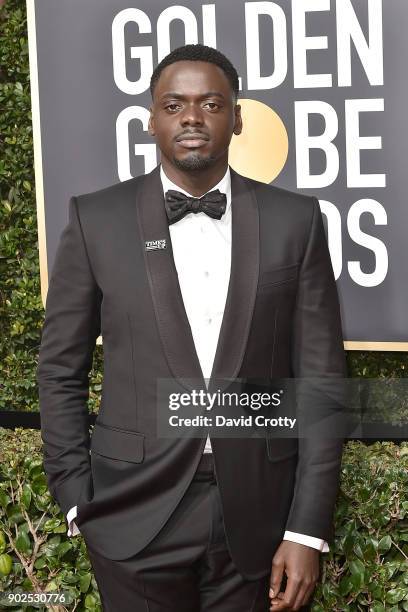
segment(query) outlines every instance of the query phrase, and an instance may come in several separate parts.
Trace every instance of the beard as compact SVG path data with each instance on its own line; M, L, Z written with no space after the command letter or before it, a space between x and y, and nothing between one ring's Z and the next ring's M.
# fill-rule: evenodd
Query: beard
M182 170L186 170L195 171L204 170L211 167L215 163L216 159L214 156L210 155L203 157L199 153L192 151L188 156L182 159L178 159L173 156L173 162L176 167Z

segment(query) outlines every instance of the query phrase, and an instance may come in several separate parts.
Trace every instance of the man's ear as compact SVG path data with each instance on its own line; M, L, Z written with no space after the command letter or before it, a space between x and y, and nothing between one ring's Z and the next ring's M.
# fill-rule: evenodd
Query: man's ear
M156 135L155 134L154 125L154 116L152 107L150 107L149 110L150 114L148 122L148 134L152 136Z
M238 103L235 106L235 120L233 133L238 136L242 131L242 124L241 107Z

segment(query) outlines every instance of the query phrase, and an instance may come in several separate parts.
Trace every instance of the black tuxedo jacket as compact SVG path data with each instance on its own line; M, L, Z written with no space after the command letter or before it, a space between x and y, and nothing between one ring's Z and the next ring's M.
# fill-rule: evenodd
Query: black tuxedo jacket
M115 560L128 558L144 548L167 521L189 485L201 457L206 438L158 439L156 429L156 379L173 378L180 392L188 388L190 380L203 378L182 298L172 252L158 166L148 174L70 200L68 224L62 233L49 283L37 374L45 466L50 491L64 513L78 504L77 523L86 540L101 554ZM346 365L337 292L318 199L245 178L231 169L232 217L232 261L228 294L211 379L263 379L302 377L346 377ZM332 541L334 503L337 495L343 440L326 438L312 440L291 438L272 439L267 438L211 439L229 549L238 570L249 580L269 573L274 553L286 529ZM88 426L88 383L96 337L103 336L104 374L101 405L91 437ZM165 238L168 246L163 250L146 251L144 242Z

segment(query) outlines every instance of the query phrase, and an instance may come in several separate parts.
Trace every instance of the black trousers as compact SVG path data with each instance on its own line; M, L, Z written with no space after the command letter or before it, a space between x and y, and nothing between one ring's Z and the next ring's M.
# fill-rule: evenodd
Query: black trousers
M168 521L148 546L133 557L123 560L111 560L94 551L90 544L86 542L90 559L100 594L104 612L195 612L269 612L269 574L260 579L249 581L243 578L237 570L228 552L225 536L220 495L215 477L212 454L204 454L195 475L185 495Z

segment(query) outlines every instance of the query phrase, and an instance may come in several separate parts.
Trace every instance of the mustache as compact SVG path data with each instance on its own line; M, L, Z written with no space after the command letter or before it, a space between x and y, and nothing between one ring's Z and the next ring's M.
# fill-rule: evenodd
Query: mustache
M188 137L201 138L205 140L209 140L209 136L205 132L194 130L193 131L189 130L191 131L186 131L176 137L176 141L182 140L183 138Z

